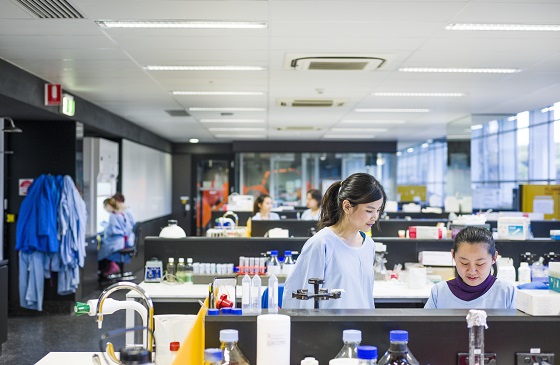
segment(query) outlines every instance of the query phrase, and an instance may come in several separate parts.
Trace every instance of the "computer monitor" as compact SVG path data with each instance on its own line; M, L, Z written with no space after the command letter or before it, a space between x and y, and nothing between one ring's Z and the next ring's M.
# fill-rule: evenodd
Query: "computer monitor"
M283 219L281 220L256 220L251 222L251 237L264 237L268 231L274 228L288 229L290 237L311 237L316 230L317 221L311 220Z

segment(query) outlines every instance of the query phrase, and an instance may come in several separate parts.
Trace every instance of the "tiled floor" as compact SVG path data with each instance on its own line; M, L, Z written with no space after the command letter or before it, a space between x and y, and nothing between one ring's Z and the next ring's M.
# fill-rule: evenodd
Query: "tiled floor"
M102 329L98 329L96 319L87 315L77 317L73 313L63 314L47 314L35 312L25 316L9 316L8 321L8 340L2 347L2 354L0 358L0 365L33 365L50 352L83 351L100 351L99 341L101 336L109 331L125 327L125 311L119 311L113 314L105 316ZM124 337L111 340L117 350L124 346ZM111 298L119 300L125 300L125 291L112 293ZM87 299L93 299L98 298L100 291L89 294ZM80 364L62 364L66 365L82 365Z

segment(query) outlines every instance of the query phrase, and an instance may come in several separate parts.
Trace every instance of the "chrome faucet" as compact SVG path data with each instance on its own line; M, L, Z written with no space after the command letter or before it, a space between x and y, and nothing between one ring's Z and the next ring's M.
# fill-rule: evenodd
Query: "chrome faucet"
M137 284L130 282L119 282L108 287L103 291L99 297L97 305L97 317L98 327L102 328L103 315L102 308L105 301L113 292L121 290L132 290L138 293L145 303L148 311L146 342L148 347L148 351L153 352L153 341L154 319L153 321L154 313L154 308L152 300L145 291Z

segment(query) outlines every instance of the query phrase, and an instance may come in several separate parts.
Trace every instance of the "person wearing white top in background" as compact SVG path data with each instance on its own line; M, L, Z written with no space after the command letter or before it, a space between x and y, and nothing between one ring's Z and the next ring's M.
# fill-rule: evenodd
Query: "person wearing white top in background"
M266 194L262 194L255 199L253 209L253 216L248 219L247 224L246 223L249 235L251 231L251 222L254 220L281 220L280 216L276 213L272 212L273 202L272 198Z
M308 209L304 211L300 219L303 220L319 220L321 211L320 208L322 197L320 191L316 189L312 189L307 192L306 196L307 206Z

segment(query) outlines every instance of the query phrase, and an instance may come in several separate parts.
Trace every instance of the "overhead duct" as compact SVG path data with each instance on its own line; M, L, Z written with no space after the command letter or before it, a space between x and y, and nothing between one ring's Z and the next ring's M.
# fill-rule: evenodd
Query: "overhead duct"
M44 19L84 19L83 15L71 5L71 4L64 0L12 0L17 4L23 8L32 15L37 18Z
M333 57L326 56L322 57L318 57L307 57L295 58L291 60L290 65L293 68L297 70L312 70L335 71L371 71L379 68L385 63L386 59L375 57L359 57L355 56Z
M312 107L310 108L319 107L339 107L345 104L346 100L340 99L287 99L277 99L277 106L288 107Z

